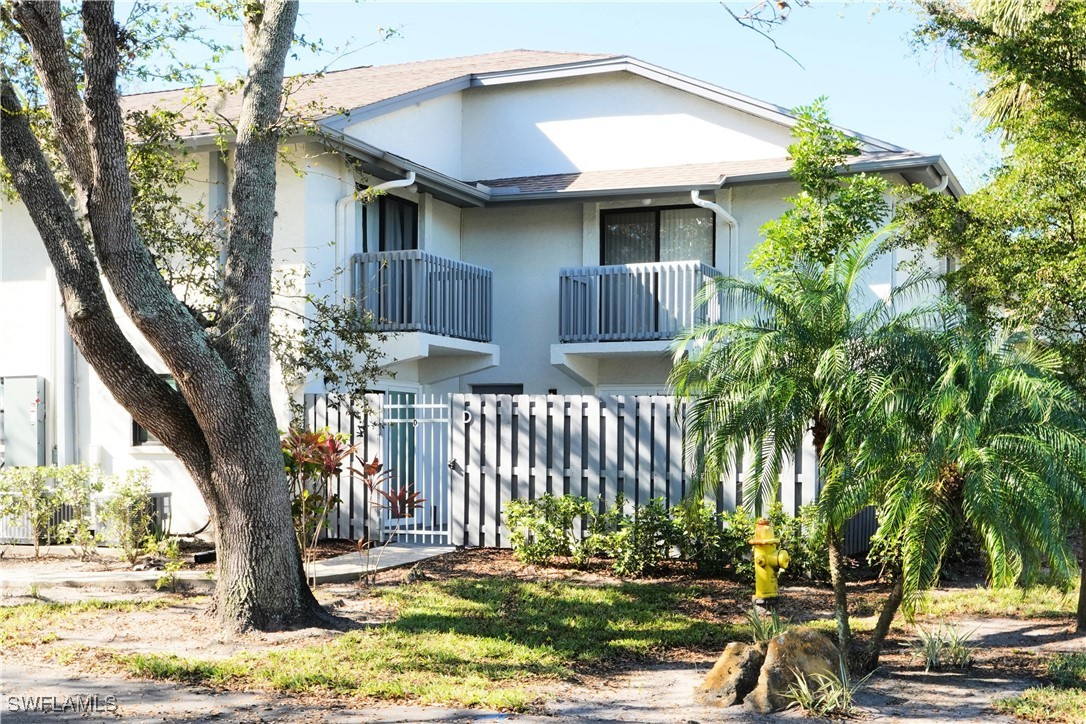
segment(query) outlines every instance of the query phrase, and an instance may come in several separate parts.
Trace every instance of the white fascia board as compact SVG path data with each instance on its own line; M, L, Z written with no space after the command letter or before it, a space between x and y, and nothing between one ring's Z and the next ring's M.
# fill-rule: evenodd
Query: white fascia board
M948 188L956 198L965 195L964 189L942 157L937 156L919 156L882 161L875 160L843 165L837 169L840 174L847 175L865 173L902 173L908 171L928 168L933 170L938 175L945 175L949 177ZM769 183L786 181L792 178L790 170L761 173L731 175L722 180L721 188L725 188L747 184Z
M679 194L688 195L691 190L712 191L719 189L724 178L715 183L680 184L667 186L617 188L574 191L501 192L498 188L491 191L490 203L495 204L510 205L521 202L591 200L602 200L628 198L640 198Z

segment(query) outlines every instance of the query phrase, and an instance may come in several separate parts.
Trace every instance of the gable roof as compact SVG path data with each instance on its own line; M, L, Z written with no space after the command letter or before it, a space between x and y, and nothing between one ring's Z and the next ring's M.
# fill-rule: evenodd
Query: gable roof
M297 78L288 99L292 107L306 110L317 120L324 142L364 161L363 168L380 178L393 177L402 171L415 170L426 189L453 203L483 204L493 201L542 200L583 196L620 195L655 190L711 189L726 185L782 180L790 176L791 160L780 158L620 170L595 171L476 181L457 180L343 134L345 126L433 98L470 88L619 72L627 72L790 128L798 121L789 110L626 56L529 50L520 49L485 54L380 66L366 66ZM951 193L965 193L941 157L924 155L847 129L841 129L860 140L862 155L848 163L846 172L898 172L911 182L949 177ZM187 89L125 96L121 101L126 110L146 110L156 107L184 112L194 97ZM202 88L212 110L222 117L235 121L241 108L239 93L222 94L215 85ZM206 136L218 132L211 124L195 121L188 130L194 136Z
M431 89L443 91L446 84L460 80L468 81L475 74L547 68L560 65L603 59L611 56L592 54L526 50L509 50L495 53L381 66L366 66L299 77L290 93L289 102L295 108L310 108L317 120L332 118L340 115L341 111L366 108ZM156 107L176 111L184 111L194 96L189 88L123 96L122 105L126 111L145 111ZM212 104L212 110L231 121L238 119L241 103L240 93L222 94L216 85L199 88ZM193 136L215 132L213 125L195 122L189 130Z

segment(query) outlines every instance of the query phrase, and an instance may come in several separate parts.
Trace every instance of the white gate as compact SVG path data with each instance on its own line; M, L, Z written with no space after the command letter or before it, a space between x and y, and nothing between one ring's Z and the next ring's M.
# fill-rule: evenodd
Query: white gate
M386 470L391 471L392 478L384 489L394 494L418 495L423 501L404 517L394 517L392 507L386 500L380 500L383 537L392 537L405 542L428 544L448 543L449 537L449 396L390 391L385 396L381 415L382 461Z

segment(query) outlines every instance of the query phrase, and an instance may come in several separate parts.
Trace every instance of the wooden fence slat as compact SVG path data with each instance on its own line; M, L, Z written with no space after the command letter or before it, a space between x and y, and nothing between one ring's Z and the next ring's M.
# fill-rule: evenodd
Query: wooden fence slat
M669 504L673 506L678 505L686 495L686 490L683 460L683 444L680 427L678 426L675 414L675 398L664 398L666 402L665 412L666 418L667 454L667 473L669 489Z
M466 512L470 496L466 481L465 467L469 462L464 455L467 450L465 433L467 424L466 419L467 409L465 395L455 394L450 397L450 447L449 458L451 466L449 499L450 503L450 542L454 545L467 545L466 533L467 521Z
M613 506L619 487L618 469L619 463L619 452L618 401L612 396L604 396L602 400L602 429L600 434L601 442L601 451L600 455L602 479L600 485L602 498L599 509L604 510Z
M485 395L481 397L484 407L484 461L487 471L480 478L484 485L484 497L485 517L483 523L484 545L495 548L499 543L500 512L500 481L497 474L497 462L499 450L497 395Z
M652 437L651 398L636 398L637 412L637 493L636 505L640 506L648 504L652 496Z
M497 456L498 509L496 519L497 533L499 537L499 546L504 542L508 545L509 533L504 524L504 512L506 504L513 498L512 489L515 483L513 461L513 433L516 428L516 422L513 413L513 397L502 395L495 398Z
M667 404L668 398L661 396L653 396L649 399L652 409L652 473L651 498L661 497L670 503L667 469Z

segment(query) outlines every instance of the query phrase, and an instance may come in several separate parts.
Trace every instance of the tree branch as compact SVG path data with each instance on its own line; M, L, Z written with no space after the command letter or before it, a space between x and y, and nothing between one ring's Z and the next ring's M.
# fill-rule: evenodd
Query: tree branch
M725 10L739 25L760 35L769 41L777 51L782 53L794 62L802 69L806 68L792 54L782 48L768 33L761 29L758 25L770 27L783 23L787 17L786 13L774 11L771 19L763 19L759 17L758 13L767 3L759 2L751 9L739 15L731 9L725 0L720 0L720 4ZM801 5L806 3L800 0Z
M271 0L245 16L245 50L250 67L245 80L236 143L234 185L232 192L233 214L228 232L221 329L228 330L218 346L230 365L247 371L247 381L255 394L266 395L269 385L271 275L271 247L275 213L276 165L278 138L276 124L281 113L282 84L286 55L291 45L298 4L292 0Z
M56 124L57 140L80 197L80 205L85 206L92 179L91 154L82 100L79 94L76 76L68 60L68 51L63 29L60 3L24 1L13 3L12 15L29 46L35 70L46 92L48 108Z
M127 145L116 85L119 64L116 26L111 2L88 0L82 7L85 40L84 63L86 78L86 99L94 175L92 190L88 203L88 215L98 257L103 271L124 311L168 365L206 434L211 434L206 422L214 417L214 401L221 401L239 375L226 365L204 330L168 286L160 273L148 248L138 236L133 218L131 177L127 165Z
M31 128L14 88L6 78L0 84L0 119L3 123L3 132L0 136L0 154L45 246L56 275L73 341L118 402L128 410L138 422L166 444L178 457L199 484L210 479L210 453L195 417L182 395L171 388L146 364L118 326L105 293L92 252L78 223L51 171ZM214 492L201 489L206 496Z

